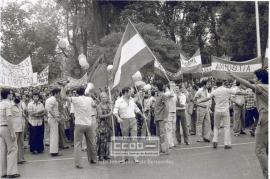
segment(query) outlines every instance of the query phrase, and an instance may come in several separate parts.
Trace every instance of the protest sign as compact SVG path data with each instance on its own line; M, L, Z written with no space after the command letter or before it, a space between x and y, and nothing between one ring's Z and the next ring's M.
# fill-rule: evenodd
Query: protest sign
M260 58L257 58L250 60L242 62L237 62L225 60L221 58L213 56L212 57L212 63L211 67L212 69L212 73L213 77L218 78L224 79L228 78L228 77L227 73L230 72L240 77L248 79L249 77L249 79L254 77L254 71L255 71L261 68L262 66Z
M37 85L39 86L40 85L44 85L48 84L49 69L49 66L48 66L38 74L37 79Z
M202 64L200 52L200 49L198 49L195 53L190 59L186 60L186 59L182 57L181 52L180 55L181 71L182 74L188 74L197 73L201 73L202 69Z
M17 65L12 64L7 61L1 57L0 58L0 86L18 88L23 87L27 87L32 85L33 81L33 74L32 65L30 57L27 58Z

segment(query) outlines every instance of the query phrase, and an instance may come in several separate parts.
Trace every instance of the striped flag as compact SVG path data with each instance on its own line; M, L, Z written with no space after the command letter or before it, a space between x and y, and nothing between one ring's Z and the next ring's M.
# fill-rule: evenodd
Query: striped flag
M134 26L130 20L127 25L119 46L115 55L113 65L114 66L113 71L114 76L113 80L113 84L112 88L119 87L129 86L131 84L132 80L131 76L137 71L139 70L148 63L155 59L154 55L153 54L140 35L137 30Z
M165 75L167 72L163 66L157 61L159 60L155 60L154 63L154 68L155 72L161 76L165 76Z

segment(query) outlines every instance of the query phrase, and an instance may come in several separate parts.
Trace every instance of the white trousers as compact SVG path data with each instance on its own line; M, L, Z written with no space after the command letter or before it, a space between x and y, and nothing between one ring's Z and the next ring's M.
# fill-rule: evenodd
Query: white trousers
M176 113L169 113L168 120L168 121L165 126L166 127L166 131L168 140L169 147L171 147L175 146L176 143L177 145L176 133L175 135L176 127Z
M50 133L50 153L58 153L59 147L58 148L59 144L59 136L58 125L59 125L57 120L52 118L49 118L48 121L49 126L50 130L49 129Z
M214 133L213 142L218 142L218 137L221 121L223 121L224 129L224 145L231 145L230 128L230 118L229 111L224 111L226 112L215 112L214 119Z

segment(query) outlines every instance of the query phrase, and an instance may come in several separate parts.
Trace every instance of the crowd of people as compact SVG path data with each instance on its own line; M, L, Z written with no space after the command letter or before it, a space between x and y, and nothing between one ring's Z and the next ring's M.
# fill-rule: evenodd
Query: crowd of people
M66 149L74 147L74 166L79 169L83 168L82 163L82 150L86 150L89 163L94 164L99 160L110 160L110 144L112 136L158 136L160 140L160 153L167 154L183 141L184 145L190 145L189 135L196 135L198 142L213 143L213 148L218 148L218 136L220 128L224 128L224 149L231 149L230 127L233 126L233 131L235 136L250 134L251 138L256 136L256 153L262 168L265 177L268 173L267 158L268 135L268 71L260 70L255 73L260 83L247 81L232 74L227 74L236 80L221 80L205 79L198 81L190 81L178 83L172 81L168 84L157 82L153 83L150 90L146 90L142 87L125 87L118 93L114 93L111 101L106 88L98 93L88 90L84 86L67 90L65 86L67 81L60 82L58 87L35 87L15 89L2 88L0 106L0 141L1 150L5 151L2 162L2 177L16 178L20 176L18 170L17 164L22 164L26 162L24 156L25 146L34 156L44 152L44 146L49 146L49 152L52 157L62 156L58 149ZM124 163L129 159L124 156L120 163ZM139 163L138 157L133 157L134 162ZM24 142L28 141L29 148Z

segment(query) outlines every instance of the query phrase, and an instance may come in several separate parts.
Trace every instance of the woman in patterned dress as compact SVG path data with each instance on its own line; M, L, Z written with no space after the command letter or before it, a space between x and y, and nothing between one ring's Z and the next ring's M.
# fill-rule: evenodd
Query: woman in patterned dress
M110 138L111 136L112 130L111 119L112 113L111 108L109 103L107 94L104 92L103 91L100 95L101 102L100 103L97 107L98 117L97 137L97 155L99 156L99 160L102 161L104 158L105 160L109 159Z

